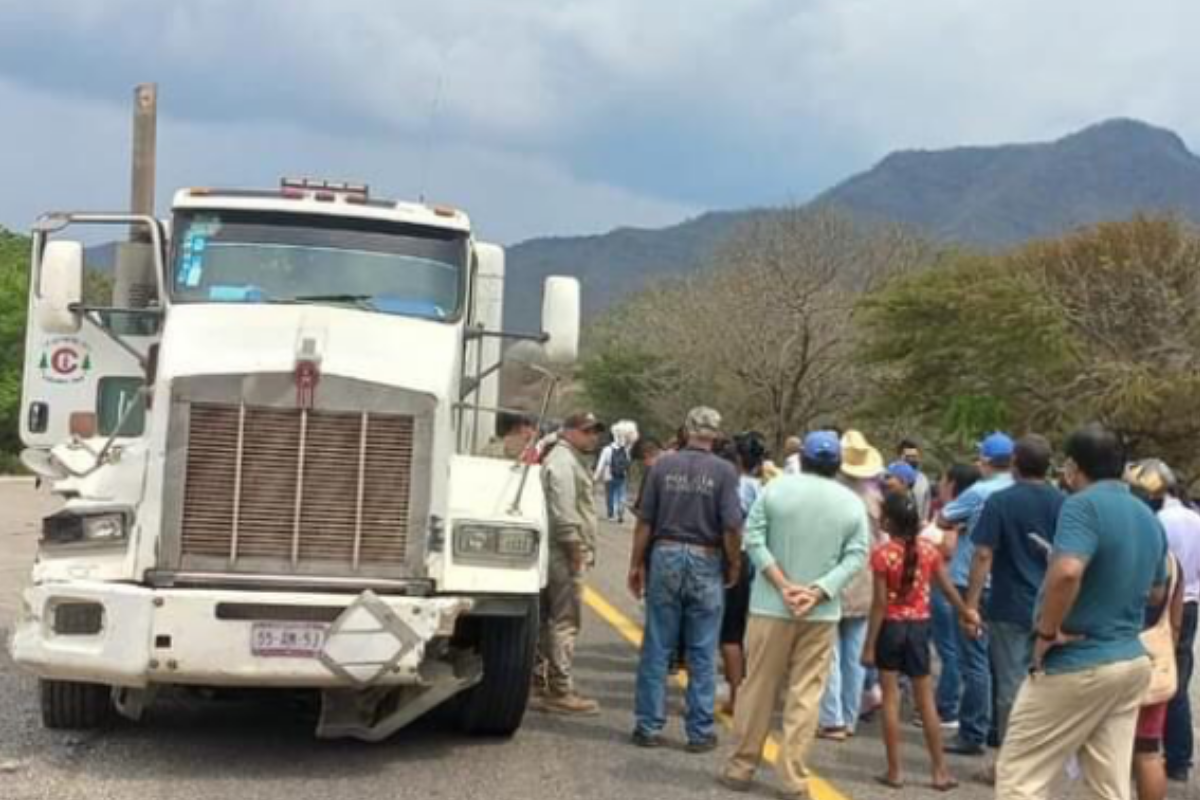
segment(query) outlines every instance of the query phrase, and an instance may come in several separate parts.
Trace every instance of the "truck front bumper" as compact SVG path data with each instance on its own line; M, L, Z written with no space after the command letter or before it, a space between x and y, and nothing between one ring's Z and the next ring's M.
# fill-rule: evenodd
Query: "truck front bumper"
M24 608L10 645L15 662L42 678L89 682L140 689L156 683L230 687L333 688L426 684L422 671L430 642L452 636L457 618L472 609L473 599L462 597L414 597L193 589L156 589L131 585L82 581L34 586L24 592ZM268 656L255 641L264 624L296 625L319 631L323 645L319 652L302 652L312 642L303 643L293 653L276 646ZM86 610L84 625L63 625L63 606ZM374 619L382 619L384 632L372 628ZM399 644L388 644L389 627Z

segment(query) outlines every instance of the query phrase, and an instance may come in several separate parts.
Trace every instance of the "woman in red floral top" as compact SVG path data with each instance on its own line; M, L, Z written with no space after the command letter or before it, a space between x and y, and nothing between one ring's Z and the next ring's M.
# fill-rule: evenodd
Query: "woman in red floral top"
M930 598L933 581L959 613L966 613L965 605L949 579L942 556L934 546L919 537L920 516L913 498L908 494L893 493L884 498L882 510L882 528L892 538L872 552L870 563L874 578L873 604L863 660L864 665L879 667L883 693L884 738L887 754L887 774L876 780L892 788L903 787L900 757L900 698L899 677L902 673L911 680L916 704L922 720L925 738L932 764L932 788L945 792L958 786L946 766L930 671Z

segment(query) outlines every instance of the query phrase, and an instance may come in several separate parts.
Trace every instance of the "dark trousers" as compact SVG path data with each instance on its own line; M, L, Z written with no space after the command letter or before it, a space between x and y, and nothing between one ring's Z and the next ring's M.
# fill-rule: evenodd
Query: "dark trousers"
M1172 771L1188 770L1192 767L1194 747L1189 687L1194 667L1194 657L1193 650L1197 633L1198 607L1197 602L1187 602L1184 607L1183 621L1179 640L1176 650L1176 659L1178 675L1178 691L1168 705L1164 745L1167 768Z

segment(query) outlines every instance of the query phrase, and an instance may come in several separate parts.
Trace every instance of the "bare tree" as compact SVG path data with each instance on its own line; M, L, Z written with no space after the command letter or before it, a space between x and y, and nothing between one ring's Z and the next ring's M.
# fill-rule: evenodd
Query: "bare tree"
M689 404L704 402L718 407L735 426L759 428L779 445L787 435L836 420L854 405L860 376L850 356L855 332L853 316L857 297L884 275L914 266L928 255L926 246L897 228L865 227L831 211L790 208L756 215L719 248L709 269L669 286L648 289L622 314L615 342L656 355L661 373L653 402L656 411L679 420Z

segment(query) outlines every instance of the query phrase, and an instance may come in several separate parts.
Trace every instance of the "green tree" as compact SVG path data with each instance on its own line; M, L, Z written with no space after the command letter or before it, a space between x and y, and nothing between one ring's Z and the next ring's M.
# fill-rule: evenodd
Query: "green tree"
M30 244L28 238L0 229L0 456L11 455L20 449L18 434L27 298L28 257Z
M857 354L871 369L875 390L865 408L878 421L900 410L936 441L960 448L990 428L1003 427L1019 432L1033 430L1060 437L1082 422L1096 419L1123 433L1134 455L1158 455L1192 478L1200 477L1200 418L1193 410L1200 382L1200 238L1194 230L1175 219L1139 217L1126 222L1101 224L1054 240L1034 243L1002 255L958 254L923 271L891 281L865 299L860 308L864 328Z
M666 434L671 431L674 420L661 418L650 399L660 391L661 384L667 382L662 360L648 352L614 346L587 358L581 365L579 374L583 384L588 406L604 419L636 419L647 432Z

